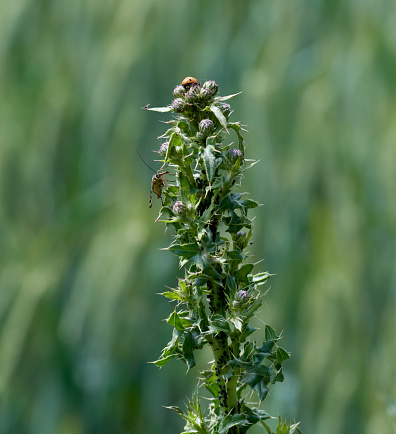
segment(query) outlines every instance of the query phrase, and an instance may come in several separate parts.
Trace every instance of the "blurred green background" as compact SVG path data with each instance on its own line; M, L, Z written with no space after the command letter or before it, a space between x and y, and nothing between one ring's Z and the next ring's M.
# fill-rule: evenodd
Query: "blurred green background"
M0 433L56 434L117 433L174 434L181 431L183 420L161 405L183 405L194 389L196 370L186 376L183 363L176 361L161 370L146 362L155 360L171 336L171 328L162 321L173 307L156 293L176 284L177 259L161 249L172 239L160 223L155 223L160 204L156 198L152 209L148 208L151 174L137 156L136 149L156 169L154 150L170 116L140 110L146 103L159 106L170 103L173 89L187 75L218 81L221 95L244 91L231 101L234 112L230 119L247 125L247 158L262 159L245 177L242 188L265 205L253 211L256 217L251 254L262 262L255 270L275 273L258 323L267 322L283 333L282 346L292 352L292 359L285 364L285 382L274 387L263 406L273 414L301 422L304 434L396 433L396 273L395 269L396 195L396 5L395 1L343 0L329 1L197 0L117 0L14 0L0 4Z

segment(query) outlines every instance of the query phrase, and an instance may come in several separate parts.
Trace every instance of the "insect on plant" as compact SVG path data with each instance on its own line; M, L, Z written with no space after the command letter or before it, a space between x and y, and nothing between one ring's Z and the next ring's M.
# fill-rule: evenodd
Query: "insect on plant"
M191 87L195 86L199 87L200 85L200 84L196 78L192 77L186 77L182 82L181 84L184 88L188 90Z
M162 198L162 190L165 186L165 182L164 175L169 173L168 171L158 172L157 172L153 169L146 163L141 155L137 152L139 156L143 162L150 170L154 172L154 174L152 178L151 185L150 197L149 206L151 209L152 205L152 199L153 191L156 195L159 200L160 198L163 205Z
M166 320L173 328L171 340L154 363L161 368L174 358L183 360L189 372L197 363L195 354L207 344L213 356L210 367L199 371L197 385L186 411L174 406L168 407L182 416L186 423L183 433L228 434L245 434L252 425L259 423L267 434L299 434L298 423L289 425L279 418L275 433L267 423L271 417L260 405L268 395L270 386L284 380L282 365L291 355L277 344L280 338L272 327L266 324L258 341L251 336L255 329L249 323L263 303L267 292L259 289L272 276L267 272L252 273L255 263L251 262L247 251L253 231L253 219L248 216L249 210L259 206L258 202L234 190L235 185L239 185L245 171L255 164L246 165L245 142L242 136L243 127L240 122L230 122L231 107L226 101L237 95L217 96L218 86L212 79L201 84L193 77L187 77L173 89L174 100L166 107L145 108L159 113L174 112L174 119L168 123L169 128L161 137L170 140L161 144L158 153L163 156L167 168L174 167L177 182L164 191L164 204L157 219L173 230L172 241L167 249L179 257L179 264L184 273L184 278L177 278L177 286L161 294L177 304ZM165 183L163 167L152 177L150 204L153 191L160 198ZM206 395L201 398L211 400L205 411L201 406L200 391ZM230 134L234 131L238 139L238 145L228 142ZM253 391L257 402L250 402Z

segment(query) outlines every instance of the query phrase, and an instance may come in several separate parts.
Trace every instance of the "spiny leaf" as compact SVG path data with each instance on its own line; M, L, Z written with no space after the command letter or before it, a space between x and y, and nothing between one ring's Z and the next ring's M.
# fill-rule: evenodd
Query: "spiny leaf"
M267 395L269 390L268 391L267 385L271 380L271 370L266 366L260 365L250 370L242 375L241 379L242 383L248 384L252 390L256 391L260 401L263 401Z
M150 363L157 365L155 366L161 367L165 366L170 360L177 356L177 354L172 354L165 357L160 357L162 358Z
M159 294L161 295L172 300L178 300L183 301L184 299L181 295L176 292L167 291Z
M225 101L234 97L242 93L243 92L240 92L226 96L221 96L214 99L217 101Z
M208 178L208 181L211 183L214 177L216 166L216 159L214 155L215 149L212 145L207 145L204 149L202 155L204 163L205 170Z
M248 263L250 264L245 264L240 267L237 271L236 274L236 278L238 281L248 283L247 275L251 272L254 266L255 265Z
M184 330L184 326L183 325L180 317L178 313L175 308L175 310L166 321L172 326L176 328L177 330L182 331Z
M278 364L282 364L283 362L291 357L289 352L288 352L284 349L282 347L278 347L276 354Z
M235 426L241 426L249 424L249 421L247 420L245 415L241 414L237 414L233 415L229 415L223 418L221 421L218 431L219 434L227 434L229 431L229 429Z
M185 333L184 334L184 340L182 349L183 351L183 355L187 365L189 371L192 367L194 367L196 363L195 360L193 353L194 347L192 334L189 332Z
M214 114L219 121L223 128L228 132L227 125L227 121L221 109L214 104L213 103L210 107L210 109Z
M231 331L229 323L223 316L219 315L213 315L210 319L210 323L209 332L213 333L217 333L221 331L228 333Z
M161 107L154 107L150 108L148 104L147 106L143 107L142 108L146 110L158 112L169 112L173 110L171 106Z
M190 259L198 253L200 252L200 250L199 246L195 243L191 243L187 244L179 244L173 245L168 248L171 252L186 259Z

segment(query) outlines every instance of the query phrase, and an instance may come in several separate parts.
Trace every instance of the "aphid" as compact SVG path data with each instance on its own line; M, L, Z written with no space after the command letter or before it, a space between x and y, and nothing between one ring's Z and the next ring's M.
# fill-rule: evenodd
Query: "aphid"
M157 172L153 169L147 164L139 153L138 154L143 162L148 168L154 172L151 183L150 199L149 206L151 209L152 205L152 199L153 191L156 195L159 200L161 198L162 205L163 204L162 200L162 190L165 185L165 182L164 175L170 173L167 171L161 172Z
M200 85L197 79L193 77L187 77L182 81L181 85L186 89L190 89L191 86L200 86Z

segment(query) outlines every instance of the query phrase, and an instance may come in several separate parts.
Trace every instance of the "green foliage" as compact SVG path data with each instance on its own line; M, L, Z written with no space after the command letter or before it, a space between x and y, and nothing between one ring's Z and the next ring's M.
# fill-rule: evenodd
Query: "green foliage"
M116 433L175 434L184 422L160 404L183 406L183 399L195 387L193 374L183 375L184 366L175 360L161 370L146 362L157 358L171 328L157 319L170 316L169 299L156 296L175 284L176 257L156 249L167 244L171 231L163 235L163 224L153 225L153 211L148 208L151 175L136 153L136 148L147 162L165 126L155 120L172 116L168 113L144 112L141 107L156 100L162 106L171 100L169 89L193 71L201 81L211 76L221 84L223 95L243 88L243 94L231 100L234 111L226 126L236 149L240 145L231 123L235 115L248 124L246 157L261 161L244 175L243 190L265 206L254 208L254 232L249 249L250 258L265 258L265 268L278 276L269 280L272 288L245 334L258 327L262 318L284 334L281 343L294 355L287 363L286 381L273 387L264 409L289 421L298 418L307 433L334 434L395 434L396 387L396 304L395 247L396 197L395 144L396 92L394 41L395 0L379 1L292 2L240 1L121 0L116 2L68 0L15 0L0 3L0 433L81 434ZM198 366L207 361L209 349L193 352ZM263 430L257 423L248 433L257 434ZM154 197L153 209L158 209L162 203Z
M187 422L183 433L206 433L211 434L244 433L256 423L260 423L270 432L264 421L269 417L266 413L249 407L245 402L246 396L254 390L260 403L268 396L269 385L284 381L281 364L291 356L277 344L279 338L271 327L266 324L264 343L260 346L250 339L254 330L248 322L262 305L264 294L258 289L271 277L268 272L252 273L255 264L248 262L247 249L254 225L247 211L258 206L257 202L233 191L239 185L244 173L251 165L247 166L245 158L245 144L241 133L243 129L239 122L229 123L230 106L221 102L236 96L216 97L218 86L214 81L207 81L201 87L198 83L186 88L179 86L173 91L176 98L170 107L177 114L163 137L168 139L163 166L175 173L176 183L163 189L164 200L158 220L174 229L173 240L167 249L179 257L180 268L184 267L184 278L178 280L178 286L161 294L178 303L166 322L173 327L173 336L155 364L162 367L175 357L183 361L189 370L196 365L195 352L207 345L211 348L214 358L211 369L201 372L202 385L212 394L208 417L204 416L199 399L198 386L185 414L178 407L173 407ZM229 129L237 133L238 149L223 143L229 136ZM289 427L279 421L277 433L293 433L296 426ZM160 112L168 111L167 107L149 109Z

